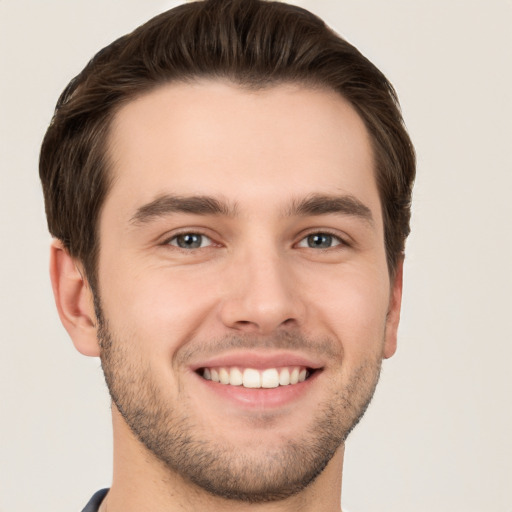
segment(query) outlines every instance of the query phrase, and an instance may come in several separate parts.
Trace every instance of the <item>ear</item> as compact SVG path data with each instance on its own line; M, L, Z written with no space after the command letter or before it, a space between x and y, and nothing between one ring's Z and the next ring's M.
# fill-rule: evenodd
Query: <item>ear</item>
M401 259L397 265L394 277L391 284L389 307L386 320L386 330L384 347L383 352L383 357L387 359L391 357L396 352L397 346L397 335L400 318L401 304L403 285L403 259Z
M56 305L61 321L71 338L78 351L87 356L99 356L100 351L97 336L97 325L92 292L83 272L79 269L77 261L72 258L59 240L54 240L51 245L50 264L50 274Z

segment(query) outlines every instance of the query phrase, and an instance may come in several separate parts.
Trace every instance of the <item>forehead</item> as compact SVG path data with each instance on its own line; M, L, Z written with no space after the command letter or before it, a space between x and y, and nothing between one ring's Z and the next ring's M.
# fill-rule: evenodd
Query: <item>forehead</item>
M285 197L301 197L308 194L352 194L378 210L378 197L374 175L373 153L368 133L362 120L350 104L334 91L310 88L294 84L282 84L254 91L226 82L204 80L192 83L176 83L165 85L132 101L119 110L113 122L108 146L114 180L114 184L106 202L106 208L113 202L118 210L133 210L163 194L220 196L236 200L242 207L257 207L262 204L280 206Z

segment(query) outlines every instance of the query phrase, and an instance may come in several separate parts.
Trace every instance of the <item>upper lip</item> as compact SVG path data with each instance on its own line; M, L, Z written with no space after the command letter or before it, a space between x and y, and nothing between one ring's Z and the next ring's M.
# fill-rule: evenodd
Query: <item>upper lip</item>
M201 368L222 367L236 367L260 369L284 367L289 366L301 366L316 370L325 366L316 358L303 354L286 351L275 351L269 352L241 350L222 354L195 363L190 366L193 371L197 371Z

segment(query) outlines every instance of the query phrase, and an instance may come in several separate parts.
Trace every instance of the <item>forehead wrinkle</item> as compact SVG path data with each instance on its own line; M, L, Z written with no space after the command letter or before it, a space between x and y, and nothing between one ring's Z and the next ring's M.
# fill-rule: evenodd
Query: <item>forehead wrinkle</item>
M333 214L340 214L357 217L373 225L374 219L370 208L363 203L353 195L339 195L311 194L304 198L298 199L293 199L288 207L284 210L284 216L309 216Z
M139 207L130 220L133 225L142 224L159 217L163 217L175 213L182 213L200 215L220 215L230 217L236 217L238 214L238 208L237 203L227 201L210 196L201 195L193 196L181 196L169 194L165 194Z

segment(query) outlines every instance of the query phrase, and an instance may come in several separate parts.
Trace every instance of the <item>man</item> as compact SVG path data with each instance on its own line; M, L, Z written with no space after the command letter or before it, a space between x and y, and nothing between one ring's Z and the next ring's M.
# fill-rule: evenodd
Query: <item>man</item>
M213 0L186 4L162 14L102 50L63 92L42 146L40 168L49 227L55 239L51 251L51 276L58 312L77 349L85 355L100 357L111 397L114 434L114 472L111 490L98 492L84 510L113 512L183 510L340 511L344 441L368 407L378 379L382 359L394 354L400 309L404 243L409 231L411 189L415 171L414 152L402 122L392 86L370 62L310 13L290 5L256 0Z

